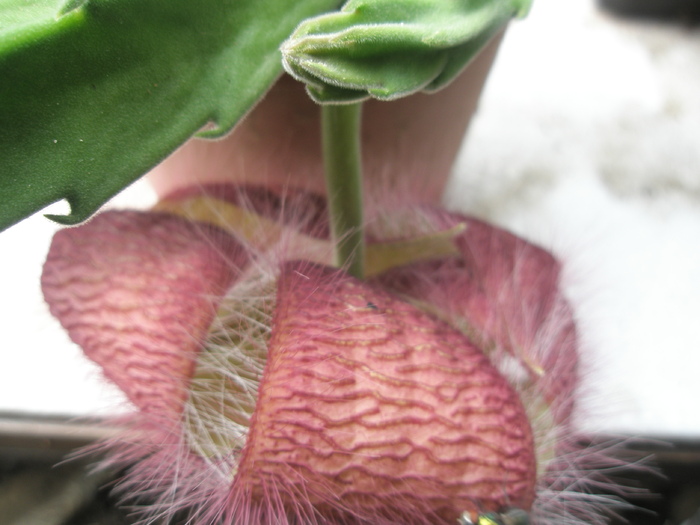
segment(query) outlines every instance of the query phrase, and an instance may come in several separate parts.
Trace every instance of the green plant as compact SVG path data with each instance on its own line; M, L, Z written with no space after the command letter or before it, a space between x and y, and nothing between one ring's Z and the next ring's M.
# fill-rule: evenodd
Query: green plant
M0 4L0 159L0 230L58 200L66 199L71 207L70 215L50 217L64 224L77 224L93 214L107 199L138 178L194 134L214 138L227 134L262 96L282 71L282 62L290 73L307 84L311 97L325 105L326 122L340 122L327 128L329 177L348 189L358 185L347 180L361 175L346 172L348 162L358 165L359 150L348 151L356 131L349 128L353 119L331 116L348 114L349 110L332 106L337 103L356 103L367 97L392 99L421 90L436 90L448 83L513 15L524 15L530 0L476 0L468 2L424 0L352 0L341 8L339 0L3 0ZM337 223L339 229L356 228L361 217L358 192L350 189L348 195L337 195L345 207L355 200L355 211Z

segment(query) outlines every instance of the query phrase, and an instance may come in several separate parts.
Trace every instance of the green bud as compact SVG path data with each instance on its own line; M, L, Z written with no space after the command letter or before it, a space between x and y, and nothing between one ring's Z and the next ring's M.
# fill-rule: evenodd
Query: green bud
M293 76L305 83L312 98L320 103L351 103L371 97L383 100L392 100L420 91L437 91L451 82L497 32L514 16L525 16L532 0L349 0L340 11L322 15L304 21L282 46L284 68Z

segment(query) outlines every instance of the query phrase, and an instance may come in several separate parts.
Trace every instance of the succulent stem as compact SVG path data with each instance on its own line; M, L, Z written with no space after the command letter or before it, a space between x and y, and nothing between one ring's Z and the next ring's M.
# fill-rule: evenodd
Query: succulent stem
M335 261L338 266L344 268L349 274L359 278L364 276L365 245L363 221L362 178L360 140L361 103L342 105L322 105L322 135L325 175L328 198L332 240L335 246Z

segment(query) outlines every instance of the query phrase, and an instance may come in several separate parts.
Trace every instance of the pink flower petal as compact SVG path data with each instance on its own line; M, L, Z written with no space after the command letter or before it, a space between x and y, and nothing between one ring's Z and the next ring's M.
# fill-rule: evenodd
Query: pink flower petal
M448 321L466 332L482 348L498 348L520 359L550 403L559 421L570 414L577 374L577 344L576 331L571 309L560 291L560 265L553 256L544 250L504 230L471 218L434 209L426 211L438 229L446 229L465 222L467 229L455 239L461 256L394 269L381 276L377 281L389 289L425 303L445 315Z
M300 507L300 495L319 512L345 523L349 515L366 523L453 523L462 511L496 510L511 506L529 508L534 497L535 459L530 425L519 397L492 365L486 356L459 332L387 292L332 269L303 263L288 263L283 270L267 364L251 429L239 466L236 486L274 508L269 500L280 496L284 505Z
M44 267L41 286L51 311L67 330L72 340L81 346L87 356L102 367L105 375L119 387L137 407L153 416L175 417L179 414L200 344L213 318L219 298L236 277L241 266L246 263L246 254L233 238L213 228L190 223L171 215L145 212L112 212L102 213L84 225L59 231L55 236Z

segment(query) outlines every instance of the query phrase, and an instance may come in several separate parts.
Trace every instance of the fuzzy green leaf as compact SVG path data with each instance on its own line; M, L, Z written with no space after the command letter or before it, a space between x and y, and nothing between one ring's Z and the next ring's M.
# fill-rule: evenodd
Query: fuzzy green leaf
M225 135L264 93L282 71L279 46L302 20L338 8L341 0L0 0L0 230L56 201L66 199L71 207L71 214L53 218L65 224L74 224L90 216L102 203L150 169L191 136L207 125L206 136Z
M532 0L349 0L340 11L319 16L302 23L282 48L285 69L299 80L305 82L312 98L321 103L349 103L371 97L383 100L391 100L417 92L438 90L450 82L500 29L514 16L525 16Z

